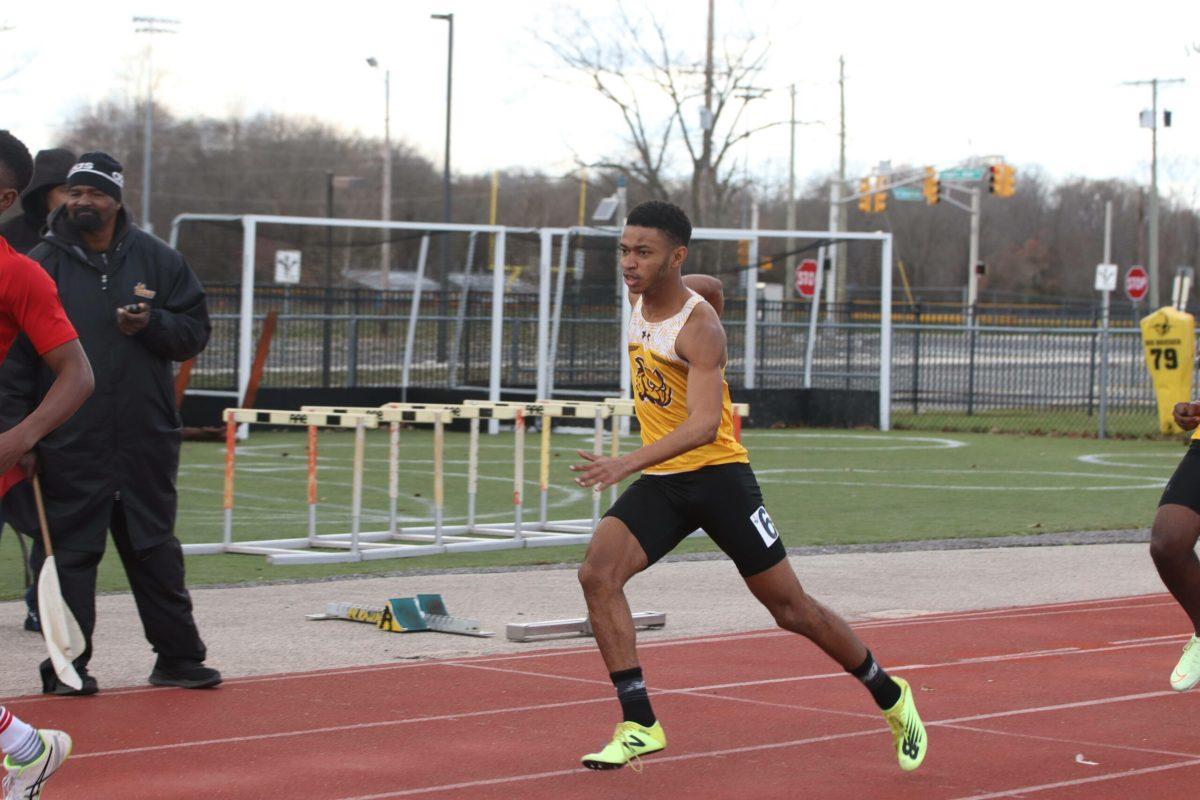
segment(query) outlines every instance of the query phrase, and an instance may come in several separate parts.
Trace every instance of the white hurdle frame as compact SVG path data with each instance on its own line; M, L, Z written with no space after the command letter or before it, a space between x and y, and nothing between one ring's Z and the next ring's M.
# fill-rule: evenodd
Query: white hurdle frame
M425 542L443 552L507 549L521 546L520 526L510 539L495 536L495 532L477 524L475 520L477 501L479 420L495 421L510 420L514 422L517 454L523 451L523 415L519 409L448 404L389 403L377 408L302 406L302 411L368 415L389 427L388 485L389 503L387 531L364 532L361 536L369 541ZM434 424L434 516L429 525L400 527L398 517L400 433L403 424ZM465 418L470 422L471 440L468 464L468 507L466 525L446 526L444 519L444 424ZM523 463L514 455L514 470L523 469ZM519 491L519 477L514 477L514 492Z
M224 413L226 450L223 498L224 521L222 542L218 545L183 545L184 552L190 554L217 553L235 553L265 555L271 563L332 563L361 561L367 556L366 543L361 541L362 481L365 440L365 430L378 427L377 421L369 415L246 409L226 409ZM237 432L239 426L250 424L307 428L307 477L308 531L305 537L234 542L232 534L235 488ZM354 429L354 451L352 471L351 530L348 534L316 535L317 475L317 441L316 432L319 428ZM314 546L323 546L343 552L312 552L306 550Z

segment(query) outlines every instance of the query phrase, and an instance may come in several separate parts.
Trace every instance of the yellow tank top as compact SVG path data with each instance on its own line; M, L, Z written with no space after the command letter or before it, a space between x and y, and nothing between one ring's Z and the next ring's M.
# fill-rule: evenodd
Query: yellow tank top
M627 338L636 415L640 425L643 444L648 445L662 438L687 419L687 393L688 364L675 350L676 339L696 306L705 301L697 292L690 292L691 296L677 314L660 322L647 322L642 315L641 297L632 311ZM644 470L645 474L666 474L693 471L706 466L730 463L748 463L748 452L734 437L732 410L728 384L722 380L722 417L716 440Z

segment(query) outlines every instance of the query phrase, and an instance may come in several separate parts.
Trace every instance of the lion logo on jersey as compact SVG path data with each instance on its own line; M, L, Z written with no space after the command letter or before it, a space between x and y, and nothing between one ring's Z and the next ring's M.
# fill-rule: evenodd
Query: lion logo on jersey
M666 380L661 370L652 367L648 369L642 356L635 356L634 360L637 365L637 370L634 380L638 399L649 402L664 408L671 404L673 393Z

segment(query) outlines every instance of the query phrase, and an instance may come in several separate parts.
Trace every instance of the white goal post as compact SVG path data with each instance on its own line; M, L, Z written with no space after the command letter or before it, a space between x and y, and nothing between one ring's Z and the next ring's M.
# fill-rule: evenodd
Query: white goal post
M613 237L613 269L615 273L618 227L542 228L353 219L249 214L240 215L184 213L172 220L171 246L178 246L181 225L190 222L220 222L241 224L242 234L236 377L237 395L229 405L239 405L249 382L252 361L258 229L264 224L319 228L369 229L429 235L441 233L492 237L489 359L487 395L492 402L501 400L506 280L506 238L515 234L537 238L536 398L575 394L569 390L554 389L555 344L562 315L562 284L570 238L578 234ZM757 281L760 239L818 241L832 247L851 242L879 242L880 285L879 356L879 428L885 431L891 428L892 307L892 233L715 228L694 228L692 241L749 242L749 259L739 281L745 293L743 388L757 388L756 358L758 333ZM629 397L630 377L625 362L624 325L619 325L614 308L615 339L612 352L618 366L622 396ZM629 304L619 303L621 322L628 322ZM498 422L489 421L489 433L498 431ZM559 259L555 259L554 247L559 246ZM414 319L418 302L414 299Z

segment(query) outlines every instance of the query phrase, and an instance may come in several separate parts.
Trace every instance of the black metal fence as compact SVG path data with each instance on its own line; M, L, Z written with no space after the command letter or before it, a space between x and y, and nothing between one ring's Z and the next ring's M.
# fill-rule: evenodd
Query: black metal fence
M893 313L891 391L893 425L921 429L1095 432L1102 394L1106 401L1110 434L1150 434L1156 429L1154 395L1143 360L1135 310L1116 309L1109 335L1107 385L1100 385L1101 332L1093 313L1065 315L1062 310L1026 305L980 307L971 325L956 306L898 307ZM352 289L291 289L264 286L255 293L255 337L267 310L280 313L263 380L263 387L353 387L401 385L413 293ZM809 385L820 388L879 389L879 305L862 302L823 308L814 327L808 302L757 302L757 345L753 354L756 387L787 389ZM430 388L486 387L490 375L492 305L490 291L423 292L409 361L409 385ZM618 305L608 296L566 296L551 366L555 391L616 391L624 365ZM236 386L238 342L238 296L235 288L208 287L215 333L193 372L193 388L231 390ZM538 302L534 293L505 295L500 382L506 387L534 387L536 381ZM723 313L730 355L726 376L735 393L746 382L745 300L730 298ZM815 331L809 361L809 330Z

